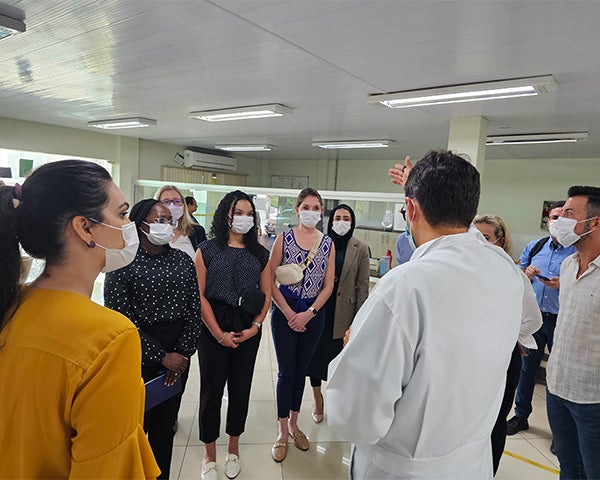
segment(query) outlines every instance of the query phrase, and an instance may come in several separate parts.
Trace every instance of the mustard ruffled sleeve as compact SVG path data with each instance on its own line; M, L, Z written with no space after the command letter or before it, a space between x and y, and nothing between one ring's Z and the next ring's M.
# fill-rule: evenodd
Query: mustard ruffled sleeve
M71 413L71 425L74 430L72 440L70 478L143 479L155 478L160 472L142 428L145 390L140 375L141 357L139 337L135 329L131 328L118 335L104 348L83 374L74 395Z

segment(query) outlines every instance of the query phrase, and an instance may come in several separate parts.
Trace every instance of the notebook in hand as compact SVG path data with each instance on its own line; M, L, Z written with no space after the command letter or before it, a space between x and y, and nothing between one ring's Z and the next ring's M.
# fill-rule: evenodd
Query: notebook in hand
M165 373L145 383L146 390L145 411L147 411L182 391L182 382L180 378L171 386L164 385Z

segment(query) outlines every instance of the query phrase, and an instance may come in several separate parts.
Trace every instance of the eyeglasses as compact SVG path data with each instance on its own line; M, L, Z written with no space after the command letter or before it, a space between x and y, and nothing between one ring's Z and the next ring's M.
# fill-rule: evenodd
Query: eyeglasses
M158 217L151 223L160 224L168 224L172 226L174 227L172 228L177 228L178 224L178 220L170 220L166 218L162 217ZM149 223L144 221L143 223L149 226L152 225Z
M166 206L172 205L177 206L181 206L183 205L183 201L180 199L176 198L174 199L167 199L161 200L161 203Z

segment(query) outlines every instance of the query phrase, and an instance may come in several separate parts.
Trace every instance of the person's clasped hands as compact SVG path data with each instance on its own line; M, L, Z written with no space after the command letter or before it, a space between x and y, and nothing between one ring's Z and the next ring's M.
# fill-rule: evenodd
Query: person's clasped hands
M187 368L189 364L189 359L181 354L175 352L171 352L164 355L161 364L166 367L167 371L165 374L165 379L164 384L168 386L172 385L177 381L179 377Z

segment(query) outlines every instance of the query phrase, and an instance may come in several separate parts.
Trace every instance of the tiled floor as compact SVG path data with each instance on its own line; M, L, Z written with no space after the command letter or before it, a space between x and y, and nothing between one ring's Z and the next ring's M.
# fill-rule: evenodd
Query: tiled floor
M327 426L326 419L320 425L313 422L310 413L312 409L312 396L308 381L300 416L299 425L310 439L312 448L304 453L290 444L287 459L280 464L273 462L269 450L277 435L275 400L275 391L277 366L269 327L266 323L264 330L255 371L246 431L240 439L240 459L243 467L238 479L282 480L307 479L313 480L328 479L347 479L351 446ZM497 478L501 480L524 479L528 480L547 479L558 480L558 475L550 470L558 470L558 461L549 450L551 436L545 413L545 392L543 387L538 385L534 397L534 411L529 420L531 426L529 430L508 438L506 450L524 459L504 455ZM198 412L199 376L197 359L195 355L179 416L179 427L175 440L171 472L171 479L190 479L199 480L204 449L198 438L197 416ZM226 479L222 467L226 453L227 438L222 421L221 436L217 442L219 479ZM224 399L221 418L225 419L226 403Z

